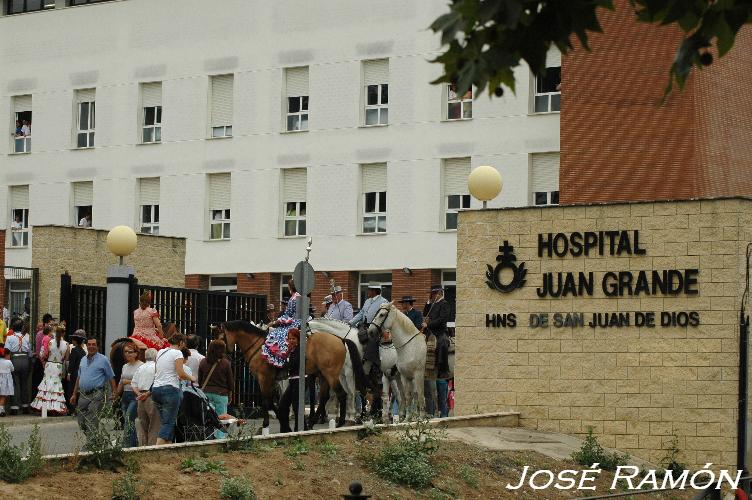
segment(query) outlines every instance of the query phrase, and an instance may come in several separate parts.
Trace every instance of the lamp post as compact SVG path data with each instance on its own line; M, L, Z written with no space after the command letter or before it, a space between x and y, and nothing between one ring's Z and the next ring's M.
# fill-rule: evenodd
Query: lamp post
M472 171L468 178L468 186L471 195L477 199L483 202L483 209L487 209L487 202L495 198L501 192L503 185L502 175L493 167L489 166L479 166Z
M129 298L131 278L134 274L133 267L124 265L124 257L131 254L137 246L137 235L131 227L121 225L115 227L108 233L106 241L108 249L115 255L119 257L119 263L108 267L107 276L107 294L105 334L104 346L100 346L102 351L108 351L113 341L128 335L127 331L129 308Z

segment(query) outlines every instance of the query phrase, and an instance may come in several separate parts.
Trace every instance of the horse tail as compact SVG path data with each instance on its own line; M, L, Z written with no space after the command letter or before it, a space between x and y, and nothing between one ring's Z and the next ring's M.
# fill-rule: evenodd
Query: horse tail
M354 342L348 339L342 339L348 349L353 367L353 371L356 384L356 389L363 394L365 394L371 386L363 369L363 364L357 347Z

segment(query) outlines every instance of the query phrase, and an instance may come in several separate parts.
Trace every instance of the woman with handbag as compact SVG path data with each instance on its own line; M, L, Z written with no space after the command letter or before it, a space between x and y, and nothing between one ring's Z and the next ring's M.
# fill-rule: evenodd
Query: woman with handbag
M123 442L125 447L134 447L138 446L136 427L135 422L137 415L137 400L131 383L134 376L139 367L144 364L138 358L138 349L135 343L131 342L124 345L123 352L126 362L123 366L120 381L117 388L117 393L120 397L121 409L123 414L125 430Z
M217 414L222 415L227 413L227 408L230 396L234 387L234 379L230 362L226 357L226 346L224 342L220 340L213 340L210 344L207 351L207 356L200 362L198 378L201 389L205 392L207 398ZM220 431L215 431L215 437L218 439L224 438L226 434Z

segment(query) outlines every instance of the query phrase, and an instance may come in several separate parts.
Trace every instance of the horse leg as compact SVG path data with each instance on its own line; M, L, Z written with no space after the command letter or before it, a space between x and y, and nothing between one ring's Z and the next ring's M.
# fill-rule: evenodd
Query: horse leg
M423 418L425 415L424 378L424 366L419 366L414 375L414 379L416 384L417 394L417 409L419 417ZM436 401L437 405L438 407L438 401Z
M337 397L339 404L339 415L337 423L337 427L341 427L345 425L346 419L346 412L347 400L349 396L345 390L340 384L335 387L335 393Z
M330 396L330 391L329 384L324 377L321 377L320 387L319 394L319 402L318 407L315 412L312 405L311 411L311 415L309 421L309 428L313 429L315 424L319 421L320 417L323 416L325 409L326 404Z

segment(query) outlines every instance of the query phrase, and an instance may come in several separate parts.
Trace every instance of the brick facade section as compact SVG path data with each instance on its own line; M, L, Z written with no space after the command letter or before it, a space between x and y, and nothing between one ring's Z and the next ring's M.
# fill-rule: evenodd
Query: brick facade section
M185 275L184 283L185 281L185 288L194 289L200 289L205 290L209 288L209 275L193 274Z
M562 59L562 87L560 167L560 203L565 204L643 200L681 199L752 194L752 174L746 166L752 164L752 129L745 124L752 111L752 95L742 90L752 86L752 26L742 29L732 50L722 59L701 71L695 68L683 91L674 90L662 107L659 102L668 80L668 72L681 38L679 29L637 23L625 0L619 0L616 12L601 10L600 18L604 33L590 35L592 52L579 48Z
M392 297L394 301L399 301L404 295L412 295L415 300L415 307L422 311L423 306L428 299L430 288L433 284L437 284L441 283L440 270L424 269L411 269L412 273L408 275L401 269L396 269L392 271Z
M752 200L746 199L713 200L516 209L461 212L458 235L456 368L456 414L469 414L475 411L519 410L523 426L568 434L584 434L591 426L604 446L614 447L654 463L659 463L675 432L681 452L680 461L696 468L710 461L716 469L736 466L739 341L739 308L745 282L745 250L752 237ZM640 243L646 255L538 257L538 234L594 230L640 230ZM619 328L565 327L530 328L530 313L581 312L592 318L592 313L637 311L663 312L696 311L700 313L700 326L640 328L633 324ZM698 269L698 294L606 297L600 286L606 271ZM503 239L513 245L518 263L525 263L528 270L525 287L503 295L486 287L485 262L492 262ZM536 292L545 272L594 272L594 296L539 298ZM487 313L516 313L517 325L513 328L487 328Z

